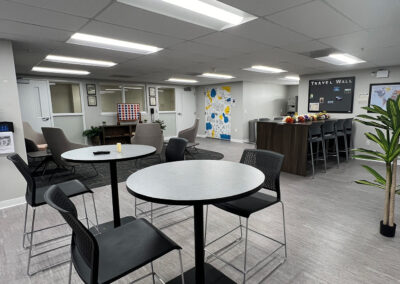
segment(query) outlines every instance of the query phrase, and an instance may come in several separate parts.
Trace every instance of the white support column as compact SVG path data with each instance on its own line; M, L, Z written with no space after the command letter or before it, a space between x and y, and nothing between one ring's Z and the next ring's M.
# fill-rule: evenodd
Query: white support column
M19 99L17 86L15 66L13 57L12 42L5 40L0 40L0 121L9 121L14 123L14 136L15 150L22 158L26 160L26 154L22 122ZM0 209L22 203L26 188L26 183L22 176L11 162L7 159L5 154L0 154Z

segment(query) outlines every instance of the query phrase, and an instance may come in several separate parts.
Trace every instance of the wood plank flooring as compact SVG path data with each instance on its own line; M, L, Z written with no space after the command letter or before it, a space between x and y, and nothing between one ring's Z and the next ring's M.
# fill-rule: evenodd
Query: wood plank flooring
M379 235L379 222L382 217L384 196L382 191L357 185L352 181L369 176L360 167L361 161L342 162L338 170L333 159L329 164L328 174L323 173L322 164L318 164L315 179L282 173L281 178L282 198L285 204L288 250L288 260L262 283L400 283L400 231L392 240ZM21 246L24 206L17 206L0 211L0 283L67 283L68 265L62 265L30 277L26 276L27 252ZM194 265L193 238L193 219L184 222L163 231L183 247L184 269L188 269ZM282 222L280 205L276 205L251 217L249 226L277 238L282 238ZM212 239L237 225L238 218L211 206L209 213L208 238ZM243 149L255 147L253 145L206 139L199 139L201 148L217 151L224 154L226 160L239 161ZM94 190L100 222L110 221L112 214L110 187L106 186ZM177 253L173 252L156 262L155 269L165 280L173 279L179 272L179 265ZM269 242L250 234L250 263L254 263L264 250L273 248ZM121 216L134 215L134 198L127 193L124 182L120 184ZM37 226L44 226L62 221L58 213L48 207L39 209ZM49 256L38 257L33 263L33 269L68 257L68 249L62 249ZM237 282L241 282L241 274L216 260L211 263ZM163 219L157 220L155 224L160 226L172 220L192 215L191 207ZM241 265L243 256L243 249L239 247L225 255L236 265ZM146 267L122 279L117 283L128 283L151 270ZM272 267L266 267L247 282L259 283ZM69 230L63 228L47 234L38 235L39 240L49 235L61 234ZM400 198L397 198L396 219L400 225ZM89 215L93 220L92 200L87 198ZM75 198L76 204L82 216L82 198ZM74 271L73 283L81 283ZM152 283L148 277L139 283ZM372 164L376 167L383 169L381 164Z

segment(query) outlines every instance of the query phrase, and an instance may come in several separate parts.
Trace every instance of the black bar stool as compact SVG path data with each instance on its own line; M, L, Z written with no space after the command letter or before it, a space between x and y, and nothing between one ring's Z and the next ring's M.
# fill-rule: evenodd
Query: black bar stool
M348 152L349 154L349 150L347 142L347 138L345 133L344 122L345 124L345 119L340 119L336 121L336 134L338 139L342 137L343 137L344 143L344 150L340 150L339 148L339 152L345 152L346 156L346 161L348 161L349 157Z
M347 118L349 119L345 119L344 125L344 129L347 142L348 146L348 155L351 159L351 152L353 148L353 139L352 135L353 131L353 126L352 124L353 118Z
M318 123L314 123L309 127L308 138L309 145L310 149L310 153L312 166L313 177L314 179L315 171L316 161L319 160L319 146L320 142L322 144L323 156L325 171L326 173L326 154L325 145L323 142L321 125ZM314 153L313 148L314 143L317 143L317 148L316 157L314 157ZM315 165L314 163L315 160Z
M339 169L339 162L340 164L339 157L338 143L336 127L336 122L331 120L326 120L322 125L322 134L323 140L326 145L325 146L326 152L326 156L336 156L337 160L337 166ZM336 150L336 154L332 153L329 153L329 142L330 140L334 140Z

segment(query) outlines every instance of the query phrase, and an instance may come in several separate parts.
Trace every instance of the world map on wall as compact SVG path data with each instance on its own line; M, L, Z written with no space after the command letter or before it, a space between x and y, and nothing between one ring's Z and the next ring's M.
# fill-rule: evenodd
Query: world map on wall
M392 99L396 100L397 98L400 94L400 84L375 84L377 85L372 84L370 88L370 100L369 105L376 105L386 110L386 106L387 102L388 99Z
M216 88L211 88L206 90L205 102L206 124L206 136L208 137L221 139L226 140L231 140L231 109L232 105L231 90L231 86L223 86Z

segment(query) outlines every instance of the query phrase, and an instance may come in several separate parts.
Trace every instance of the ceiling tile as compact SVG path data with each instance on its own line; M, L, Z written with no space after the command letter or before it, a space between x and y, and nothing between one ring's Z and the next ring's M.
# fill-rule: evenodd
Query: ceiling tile
M61 41L64 42L69 38L72 33L68 32L61 31L56 29L41 27L34 25L16 22L5 20L0 19L0 33L5 33L17 35L24 37L26 36L33 37L37 38L38 41L47 40Z
M289 44L291 45L282 46L283 49L293 52L298 53L304 53L313 51L320 50L327 48L329 48L329 46L320 42L321 41L314 40L309 41L296 43Z
M252 14L259 16L263 16L278 12L294 6L301 5L312 0L245 0L247 1L239 0L218 0L220 1L237 8Z
M267 17L269 19L281 25L308 36L315 39L350 33L360 30L361 28L340 14L330 7L320 1L314 1L309 3L286 10Z
M6 19L19 22L26 23L43 26L70 31L76 31L86 23L87 19L70 15L65 14L34 7L28 6L21 4L0 0L0 19Z
M181 43L169 48L171 51L178 52L182 54L185 53L191 56L205 56L209 58L227 58L240 54L240 53L232 50L214 46L187 41L182 43Z
M400 0L387 0L383 1L375 0L330 0L326 2L334 7L360 25L365 28L374 28L374 27L390 25L400 27Z
M244 38L250 39L270 45L275 47L288 45L292 43L300 42L304 42L309 40L309 38L305 36L292 31L286 28L275 24L264 19L258 19L226 30L226 32L240 36Z
M225 32L218 32L202 37L195 39L194 41L205 44L215 46L222 48L229 49L239 52L244 53L248 53L268 49L268 47L264 44L233 35Z
M118 3L114 3L96 17L97 20L124 26L154 33L184 39L192 39L214 31L213 30L198 26L185 22L137 8Z
M61 0L13 0L11 1L33 6L43 8L60 12L73 15L79 16L87 18L91 18L107 6L112 0L67 0L69 1Z
M400 29L396 26L390 26L388 27L381 27L370 30L361 31L345 35L340 36L321 39L320 41L330 45L336 48L349 53L360 54L362 53L364 49L368 49L382 47L387 47L395 45L400 43Z

